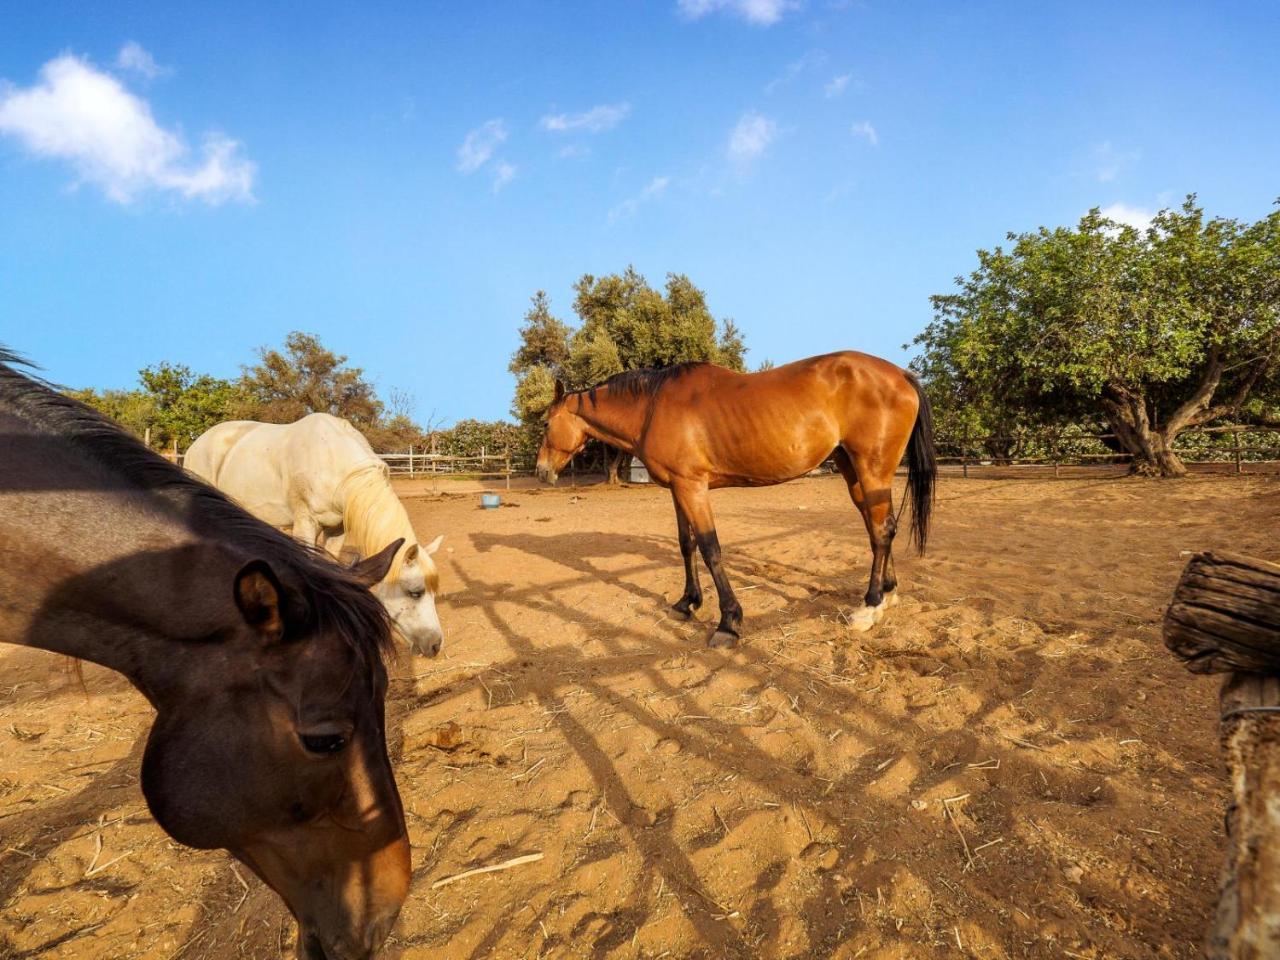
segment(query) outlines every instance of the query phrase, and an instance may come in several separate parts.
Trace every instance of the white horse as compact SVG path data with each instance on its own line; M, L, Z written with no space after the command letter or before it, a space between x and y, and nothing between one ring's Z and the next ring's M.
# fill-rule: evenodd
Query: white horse
M439 576L432 557L444 538L440 536L421 548L404 508L390 487L387 466L372 450L366 439L346 420L318 412L287 425L229 420L201 434L186 453L184 467L229 495L256 516L313 546L322 546L335 556L346 550L362 557L372 556L398 538L404 540L385 578L373 588L411 648L430 657L439 653L442 631L435 604Z

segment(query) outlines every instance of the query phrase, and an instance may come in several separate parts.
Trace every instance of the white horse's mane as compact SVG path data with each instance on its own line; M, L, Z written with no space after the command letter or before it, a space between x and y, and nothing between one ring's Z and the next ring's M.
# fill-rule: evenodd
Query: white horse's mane
M344 506L343 526L344 532L343 546L353 548L362 557L372 556L397 539L404 538L405 542L398 552L384 581L394 581L399 578L407 550L417 544L417 538L406 511L390 486L386 464L376 464L357 470L343 481L340 490ZM438 589L438 574L434 562L426 552L419 547L416 557L422 568L428 589L435 593Z

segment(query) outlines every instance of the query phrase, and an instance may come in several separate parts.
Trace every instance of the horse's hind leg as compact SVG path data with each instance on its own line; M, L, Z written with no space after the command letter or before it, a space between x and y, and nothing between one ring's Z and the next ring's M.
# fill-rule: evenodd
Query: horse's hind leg
M895 590L897 583L892 560L892 545L896 529L896 522L892 512L892 472L879 469L880 463L864 460L861 471L847 451L842 446L835 451L834 459L847 484L852 501L863 518L872 548L872 566L864 609L855 614L851 626L859 630L866 630L882 617L884 609L896 602Z
M704 560L711 574L717 590L721 616L718 627L707 640L710 647L733 647L739 642L742 619L742 609L724 572L719 544L706 486L699 485L673 485L673 493L679 511L683 512Z
M673 610L687 619L693 616L693 612L702 604L703 596L698 574L696 553L697 545L693 530L681 507L679 499L673 494L680 546L685 569L685 585L682 597L672 606Z

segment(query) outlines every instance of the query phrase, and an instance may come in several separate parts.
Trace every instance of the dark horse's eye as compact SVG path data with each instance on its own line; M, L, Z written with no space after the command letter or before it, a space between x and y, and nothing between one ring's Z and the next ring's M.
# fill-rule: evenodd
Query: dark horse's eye
M345 735L338 733L313 735L299 734L303 747L310 753L321 755L337 753L345 747L347 742Z

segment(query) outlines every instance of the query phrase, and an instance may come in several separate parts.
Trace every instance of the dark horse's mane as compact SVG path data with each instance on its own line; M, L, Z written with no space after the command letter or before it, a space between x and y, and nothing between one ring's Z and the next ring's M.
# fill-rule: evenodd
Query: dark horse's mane
M610 391L637 400L652 397L669 381L676 379L694 369L709 365L702 361L688 361L668 366L624 371L610 377L601 383L588 388L585 392L593 406L597 403L596 390L607 387Z
M302 590L316 627L340 634L362 656L379 658L393 651L389 618L382 603L369 590L322 553L305 546L248 513L222 493L162 457L101 414L81 402L56 391L51 384L13 369L13 365L33 366L25 359L0 345L0 412L11 412L39 430L67 442L134 489L152 494L160 509L179 517L194 532L226 543L293 575L290 582Z

